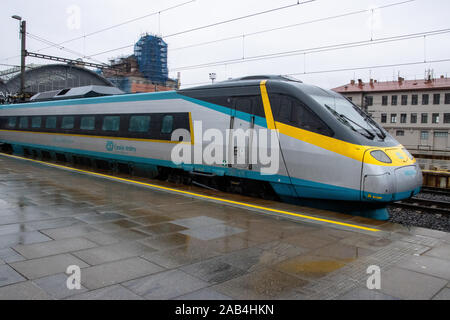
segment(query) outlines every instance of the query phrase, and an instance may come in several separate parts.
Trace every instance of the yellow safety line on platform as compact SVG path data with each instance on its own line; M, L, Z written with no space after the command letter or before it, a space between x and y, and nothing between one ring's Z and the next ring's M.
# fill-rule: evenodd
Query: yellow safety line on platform
M205 199L217 201L225 203L232 204L255 209L284 214L315 221L323 222L336 225L374 232L379 232L382 230L356 225L320 218L314 217L282 210L274 209L250 204L231 200L214 197L186 191L170 188L152 184L112 176L84 170L69 167L32 159L6 154L0 153L0 155L7 157L34 162L57 168L61 168L67 170L91 175L118 181L126 182L162 190L188 195Z

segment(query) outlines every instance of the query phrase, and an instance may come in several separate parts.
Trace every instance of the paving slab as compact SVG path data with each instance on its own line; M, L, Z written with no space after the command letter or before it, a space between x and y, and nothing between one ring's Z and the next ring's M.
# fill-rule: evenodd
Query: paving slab
M97 232L98 230L88 225L82 224L80 225L71 226L67 227L63 227L51 229L42 230L41 232L53 239L56 240L60 240L64 239L81 237L86 234L90 232Z
M412 300L427 300L432 298L442 289L446 286L447 281L439 278L408 270L395 267L391 269L381 272L381 292L387 295L398 298Z
M86 239L80 238L72 238L70 239L57 240L49 241L44 243L40 243L27 245L19 245L14 247L14 251L15 250L22 255L27 258L32 259L64 253L95 247L98 245Z
M89 249L73 252L73 256L74 255L91 265L97 265L118 260L139 256L146 253L150 253L156 251L156 250L150 247L140 243L136 242L125 242L106 246L96 247Z
M11 234L0 236L0 249L2 249L19 245L25 245L39 243L47 242L52 240L51 238L45 235L38 231L32 232L23 232Z
M302 287L309 282L284 273L268 269L263 269L256 272L238 277L223 283L214 287L214 289L235 299L244 300L261 300L284 299L291 295L294 290Z
M69 254L63 254L42 258L36 259L17 262L10 264L13 268L29 279L36 279L51 275L62 273L65 273L68 267L74 265L78 266L82 268L88 267L88 264L77 258Z
M0 287L6 286L15 283L23 281L27 280L26 279L16 271L14 269L7 265L0 265Z
M127 282L123 283L123 285L132 291L147 299L156 300L165 300L174 298L209 286L208 283L197 278L193 277L186 273L179 270L173 270L159 273Z
M5 249L0 249L0 259L5 263L11 263L25 260L25 258L12 249L10 248L3 248Z
M222 224L218 224L216 225L212 225L206 226L202 228L191 229L184 231L180 232L180 233L191 236L191 237L202 240L210 240L222 238L226 237L245 232L245 230L238 228L233 227Z
M244 270L237 268L229 264L218 259L212 259L205 262L200 262L192 265L181 267L181 270L204 281L214 284L220 283L240 276L246 273Z
M397 298L387 295L376 289L374 289L370 290L366 288L355 288L343 295L338 298L340 300L399 300L399 298Z
M127 289L120 285L114 285L107 287L103 288L87 292L87 293L76 295L67 299L71 300L129 300L142 300L142 298L131 291Z
M450 299L450 288L445 288L443 289L433 297L433 300L444 300L449 301Z
M89 289L96 289L117 284L141 277L162 271L165 269L141 258L132 258L129 259L108 263L90 267L82 271L82 285Z
M0 288L0 300L49 300L52 298L46 292L34 284L30 281L26 281L28 282L23 282L3 287Z
M424 255L434 257L443 259L450 260L450 244L448 245L441 245L437 247L433 248L425 253Z
M62 299L82 293L87 292L87 289L81 286L81 289L68 289L67 285L68 275L64 274L58 274L38 279L33 281L36 285L42 289L49 295L53 298L58 299Z
M448 280L450 280L450 262L449 260L421 255L423 256L413 256L397 264L398 267L414 271Z
M223 294L220 293L212 288L205 288L200 290L180 296L174 299L175 300L201 301L216 300L232 300L232 298Z

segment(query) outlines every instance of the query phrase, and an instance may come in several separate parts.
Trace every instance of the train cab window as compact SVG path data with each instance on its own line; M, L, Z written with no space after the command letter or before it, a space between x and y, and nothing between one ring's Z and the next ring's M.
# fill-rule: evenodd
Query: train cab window
M42 122L42 117L34 117L33 116L31 125L32 129L37 129L41 128Z
M129 128L129 132L140 133L146 133L149 131L151 118L150 116L132 116L130 117Z
M243 112L248 114L252 114L252 100L249 98L238 98L236 101L236 111L238 111Z
M57 117L55 116L50 116L52 117L47 117L46 119L46 123L45 128L48 129L56 129L57 119Z
M75 117L73 116L64 116L62 119L61 125L61 129L68 130L70 130L74 128L75 121Z
M281 99L278 113L278 117L280 122L288 123L293 122L292 105L292 100L289 98L285 97Z
M81 117L80 125L80 129L83 130L87 131L91 131L95 130L95 116L83 116L85 117Z
M14 128L16 127L17 119L16 117L9 117L8 120L8 125L7 123L8 128Z
M167 115L163 117L161 131L162 134L171 134L173 131L173 127L174 117L170 115Z
M29 126L28 121L29 123L28 117L20 117L19 124L19 129L28 129Z
M102 130L105 131L112 131L116 132L119 131L120 125L120 116L105 116L103 122Z
M299 101L297 100L292 100L292 108L293 106L292 115L292 121L295 126L309 131L314 132L325 135L330 136L332 135L332 132L324 122L315 114Z

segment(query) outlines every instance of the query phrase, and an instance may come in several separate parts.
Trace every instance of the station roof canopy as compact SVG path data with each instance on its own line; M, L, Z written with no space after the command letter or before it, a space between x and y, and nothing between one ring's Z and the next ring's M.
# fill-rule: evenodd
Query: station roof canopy
M76 65L60 64L50 64L34 68L26 71L25 78L25 92L33 94L41 92L93 85L106 86L113 87L112 83L100 75L88 69ZM5 83L9 92L14 94L20 92L20 74L18 74Z

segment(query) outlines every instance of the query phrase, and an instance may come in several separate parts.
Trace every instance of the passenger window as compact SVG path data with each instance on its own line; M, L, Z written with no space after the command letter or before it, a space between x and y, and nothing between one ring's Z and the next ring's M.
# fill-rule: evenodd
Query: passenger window
M119 131L120 125L120 116L105 116L103 121L103 125L102 130L105 131L112 131L116 132Z
M174 117L170 115L167 115L163 117L161 132L161 133L166 134L171 134L173 131L173 125Z
M20 117L19 124L19 128L22 129L28 129L28 117Z
M95 116L86 116L81 118L80 127L81 130L90 131L95 130Z
M62 118L61 128L67 130L73 129L74 127L75 118L72 116L66 116Z
M10 128L14 128L16 127L17 119L16 117L9 117L8 120L8 127Z
M33 129L41 128L42 122L42 118L40 117L33 117L32 119L32 123L31 125Z
M129 132L141 133L145 133L149 131L151 117L149 116L131 116L130 119L129 128Z
M57 118L54 116L50 116L52 117L47 117L46 120L46 129L56 129Z

